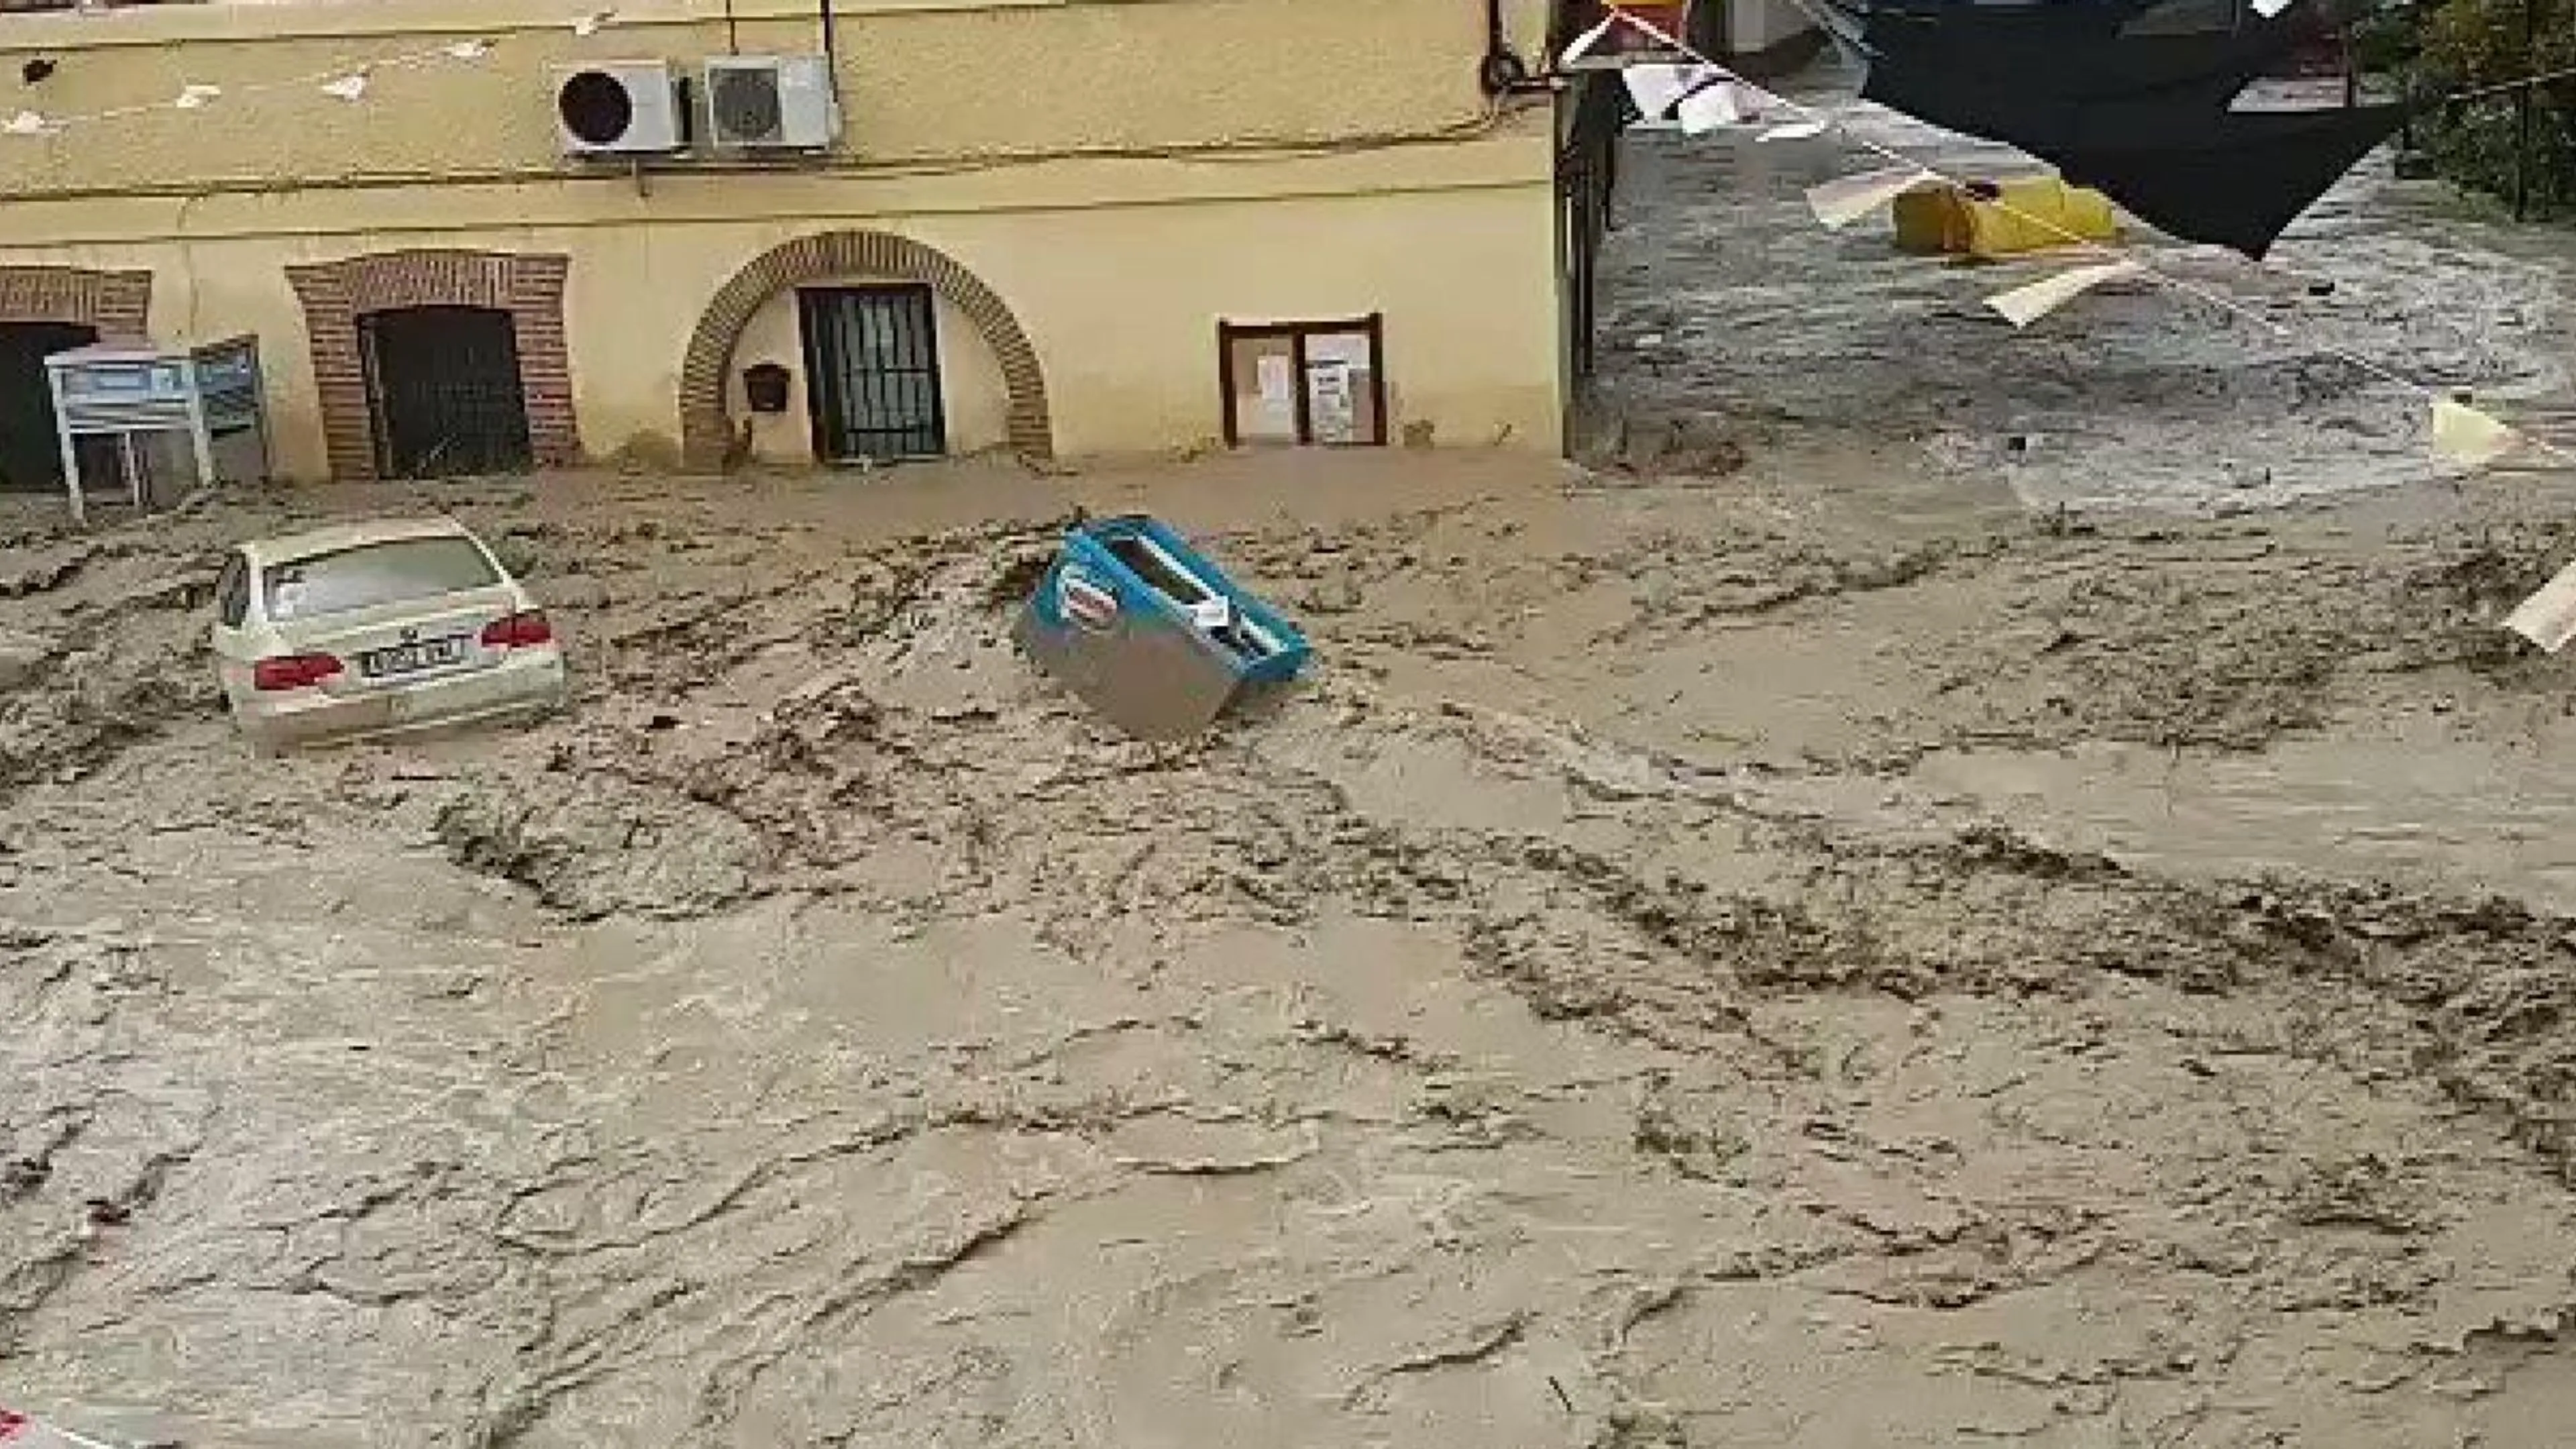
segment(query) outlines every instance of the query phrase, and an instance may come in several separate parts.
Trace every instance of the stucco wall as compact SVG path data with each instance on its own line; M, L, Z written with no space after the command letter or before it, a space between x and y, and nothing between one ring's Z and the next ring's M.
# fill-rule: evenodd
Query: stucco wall
M669 57L691 62L728 49L722 0L649 0L621 5L616 25L583 39L562 22L590 0L303 0L290 4L180 6L100 13L0 16L0 68L43 54L60 66L43 85L14 91L9 102L61 115L132 106L146 110L50 139L9 138L0 148L0 193L87 191L394 175L511 178L558 172L551 68L585 60ZM1472 125L1486 107L1474 75L1484 38L1480 0L838 0L841 88L850 120L842 163L855 166L1199 147L1250 140L1329 141ZM352 106L305 84L254 96L243 89L355 66L471 36L500 42L489 58L379 73L366 104ZM735 28L744 54L819 50L812 4L737 0ZM1516 39L1533 59L1543 44L1544 0L1512 0ZM164 106L188 82L225 86L231 94L199 111Z
M311 341L286 268L413 248L549 254L569 259L563 307L579 445L590 454L666 453L679 437L682 360L709 302L753 259L800 236L884 232L939 249L1001 298L1042 366L1060 456L1163 450L1219 435L1216 323L1385 313L1392 427L1425 422L1440 440L1556 447L1561 419L1552 129L1544 103L1495 114L1474 83L1485 37L1479 0L840 0L849 139L831 162L780 168L674 166L643 181L555 160L547 65L572 58L722 51L722 0L623 5L624 23L587 41L525 0L305 0L0 19L0 75L40 52L61 68L21 101L58 113L168 99L184 81L238 86L486 34L503 42L485 63L379 73L370 105L352 108L309 87L121 118L51 139L0 138L0 265L151 270L153 333L170 338L254 332L264 339L281 473L328 474ZM956 445L996 441L994 360L951 307L941 319ZM810 8L736 0L745 52L811 48ZM774 301L756 317L726 379L738 412L741 365L773 355L801 373L789 307ZM761 455L793 460L806 444L801 412L761 428ZM1512 0L1514 36L1536 46L1543 0Z
M281 472L306 479L328 473L303 312L286 280L285 267L408 248L465 248L568 255L565 307L580 443L596 456L677 439L679 367L705 304L752 258L801 234L873 228L915 238L953 257L1002 297L1036 348L1052 398L1057 451L1072 455L1160 450L1214 439L1221 431L1214 341L1216 322L1385 314L1393 423L1430 422L1440 441L1556 447L1560 425L1554 207L1543 116L1531 116L1519 134L1434 150L1318 158L1181 179L1098 161L1013 169L1013 183L916 180L873 189L824 178L707 178L642 199L629 188L545 186L175 202L114 200L21 204L0 246L0 267L37 263L153 271L152 330L168 337L256 332L264 338ZM955 354L981 345L951 314L942 341ZM185 205L189 240L112 240L173 230ZM1063 205L1001 210L1004 193ZM868 200L911 202L908 210L866 209Z

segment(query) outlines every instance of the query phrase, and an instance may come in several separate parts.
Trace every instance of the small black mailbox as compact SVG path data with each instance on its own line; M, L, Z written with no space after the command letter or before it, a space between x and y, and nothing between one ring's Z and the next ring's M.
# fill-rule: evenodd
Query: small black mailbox
M762 414L780 414L788 410L791 374L785 366L772 362L764 362L745 368L743 375L747 404L751 411Z

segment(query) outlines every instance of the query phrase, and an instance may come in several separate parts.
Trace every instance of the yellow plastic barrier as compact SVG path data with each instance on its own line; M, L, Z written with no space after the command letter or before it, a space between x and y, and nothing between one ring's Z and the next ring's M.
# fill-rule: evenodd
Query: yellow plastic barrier
M1929 186L1897 197L1893 208L1898 245L1909 252L1959 254L1985 259L2070 245L2074 238L2096 242L2114 241L2120 234L2112 205L2103 193L2070 185L2054 175L2010 179L1993 184L1996 195L1991 201L1949 186Z

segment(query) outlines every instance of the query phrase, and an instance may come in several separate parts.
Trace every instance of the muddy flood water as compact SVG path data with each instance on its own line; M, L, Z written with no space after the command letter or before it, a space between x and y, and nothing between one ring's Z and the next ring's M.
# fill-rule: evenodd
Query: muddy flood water
M1700 157L1641 150L1632 184L1684 228L1622 231L1610 377L1616 405L1739 447L1742 468L1590 470L1469 451L1255 458L1041 480L974 463L857 481L605 478L254 493L81 535L15 507L0 586L0 1399L111 1442L236 1446L750 1445L1684 1449L1948 1445L2562 1449L2576 1405L2576 660L2538 657L2494 621L2576 551L2567 477L2415 477L2405 404L2316 369L2284 381L2238 332L2114 297L2081 342L1838 304L1797 319L1840 284L1975 296L1974 278L1887 262L1884 236L1810 241L1767 302L1748 271L1787 257L1794 194L1713 196ZM219 549L324 514L450 509L504 544L570 639L575 707L528 730L257 761L223 721L202 641ZM1304 686L1186 748L1123 742L1023 663L1008 623L1074 506L1157 511L1301 620L1320 661ZM2285 249L2284 265L2336 276L2348 325L2443 339L2548 394L2559 282L2528 241L2451 230L2438 209L2367 180ZM2385 300L2432 248L2483 282ZM1908 384L1929 329L1979 349ZM2049 440L2021 466L1979 451L2014 428ZM2231 485L2220 454L2269 461L2272 491ZM2526 330L2461 316L2491 286Z

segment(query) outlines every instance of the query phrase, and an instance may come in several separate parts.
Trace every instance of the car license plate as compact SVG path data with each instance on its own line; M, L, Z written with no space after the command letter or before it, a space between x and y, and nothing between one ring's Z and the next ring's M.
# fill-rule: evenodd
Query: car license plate
M459 662L464 658L464 636L430 640L362 653L358 660L363 675L378 678L413 673Z

